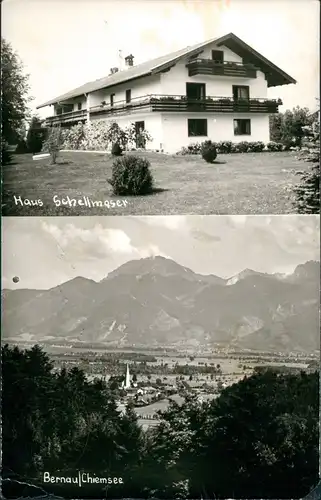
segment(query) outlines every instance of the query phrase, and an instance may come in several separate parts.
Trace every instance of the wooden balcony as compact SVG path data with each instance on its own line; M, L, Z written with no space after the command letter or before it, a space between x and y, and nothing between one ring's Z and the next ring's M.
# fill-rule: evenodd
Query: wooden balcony
M84 110L80 110L64 113L46 118L46 126L60 125L64 126L65 125L69 125L75 124L81 121L81 122L86 121L87 109L82 109Z
M244 100L235 100L231 97L208 97L204 99L194 100L189 99L185 96L160 96L156 97L152 97L151 100L152 111L157 111L168 112L172 111L179 112L204 112L227 113L278 113L278 106L282 104L282 100L272 100L260 98Z
M130 103L123 101L114 102L113 106L107 105L101 105L90 108L90 116L103 119L106 117L116 117L120 115L133 115L137 112L159 112L212 113L264 113L269 114L278 113L278 107L283 104L281 100L271 100L263 98L257 98L246 100L235 100L231 97L207 97L204 99L190 99L186 96L182 95L148 95L132 99ZM66 113L46 118L46 125L51 126L60 124L62 126L70 126L77 123L86 121L87 115L87 110L81 110Z
M238 77L250 79L257 77L257 70L255 66L251 64L238 63L226 61L224 62L219 62L209 59L195 59L186 64L186 66L188 69L189 76L204 75L224 76L231 77Z
M282 100L271 100L263 98L257 98L246 100L235 100L231 97L207 97L204 99L190 99L186 96L182 95L149 95L132 99L130 103L123 101L114 102L113 106L107 105L103 105L90 108L90 114L101 115L102 118L107 115L116 115L120 114L125 115L144 110L155 112L206 112L229 113L278 113L278 106L282 104Z

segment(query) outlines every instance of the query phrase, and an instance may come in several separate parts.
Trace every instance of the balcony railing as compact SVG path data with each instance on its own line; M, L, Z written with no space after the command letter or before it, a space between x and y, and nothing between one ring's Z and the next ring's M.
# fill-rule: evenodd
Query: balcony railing
M282 100L271 100L263 98L241 99L236 100L231 97L207 97L203 99L191 99L185 96L155 96L151 98L152 111L161 111L165 112L172 111L205 112L236 113L278 113L278 106L282 104Z
M90 108L90 114L112 115L123 114L129 114L135 110L144 108L150 111L162 111L171 112L180 111L197 112L201 111L208 112L227 112L231 113L235 112L268 113L278 113L278 106L282 104L282 100L271 100L264 98L242 99L235 100L231 97L214 97L210 96L203 99L192 99L184 95L158 95L154 94L132 99L130 103L123 101L114 102L113 106L109 105L103 105Z
M127 115L135 112L144 110L148 112L179 112L230 113L278 113L278 106L283 104L280 99L274 100L263 98L241 99L236 100L231 97L207 97L203 99L192 99L183 95L157 95L156 94L133 98L130 103L124 101L114 102L113 106L104 104L90 108L90 116L94 116L103 118L107 116ZM81 110L65 113L50 117L46 119L47 125L75 123L86 120L87 110Z
M46 123L49 127L50 126L57 124L72 123L86 120L87 109L82 109L84 110L79 110L60 114L46 118Z
M257 69L254 65L246 63L230 62L229 61L219 62L209 59L195 59L186 64L186 66L188 69L189 76L202 75L210 75L229 76L234 77L253 78L257 78Z

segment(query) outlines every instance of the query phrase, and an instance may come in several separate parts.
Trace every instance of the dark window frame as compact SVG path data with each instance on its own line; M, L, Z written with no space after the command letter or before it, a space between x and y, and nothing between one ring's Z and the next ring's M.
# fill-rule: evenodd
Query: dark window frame
M224 63L224 51L222 50L212 50L211 53L212 60L219 63ZM219 54L221 55L217 58L214 57L214 53Z
M74 104L70 103L66 103L68 104L62 104L62 114L69 113L73 112L74 110Z
M234 119L233 121L234 135L235 136L251 136L251 119ZM243 126L244 124L244 131L240 130Z
M206 83L190 82L186 82L186 87L185 85L186 91L186 95L188 98L188 88L198 88L200 91L200 97L194 99L197 100L201 100L206 99ZM193 99L191 98L190 98L191 100Z
M110 106L112 107L114 104L115 93L111 93L113 94L110 94Z
M237 100L244 101L249 101L250 99L250 86L244 85L233 85L232 88L232 93L234 101L239 101ZM240 97L236 96L238 88L239 89L246 89L247 93L247 97L245 98Z
M78 107L78 111L82 110L82 102L78 102L77 109Z
M198 119L192 118L187 120L188 132L188 137L208 137L208 121L205 117L205 119ZM197 122L199 123L199 126L201 121L205 127L204 129L205 133L199 133L195 130L197 127L196 121ZM192 128L194 128L194 132L193 133Z
M131 89L127 89L125 92L125 96L126 104L129 104L131 101Z

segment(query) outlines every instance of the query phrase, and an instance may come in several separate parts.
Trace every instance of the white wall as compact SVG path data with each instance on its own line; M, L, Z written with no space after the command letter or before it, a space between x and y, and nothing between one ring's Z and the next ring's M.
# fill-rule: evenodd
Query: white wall
M214 50L224 51L224 61L233 62L242 62L242 57L239 56L233 52L228 48L223 46L218 46L213 43L204 49L204 50L199 56L199 58L206 59L211 59L212 55L211 51Z
M186 82L202 83L206 83L206 95L214 97L232 97L232 85L245 85L250 87L250 98L267 98L267 82L263 73L257 70L257 78L251 79L212 75L198 75L192 77L188 76L188 70L185 66L187 62L180 62L169 71L169 72L161 74L161 93L165 95L186 95Z
M239 114L235 115L229 114L211 114L207 113L183 114L176 114L164 113L162 118L163 128L164 151L170 153L177 153L183 146L187 146L192 143L201 142L209 139L215 142L226 140L234 142L249 141L247 142L258 141L269 142L269 120L268 115L254 114ZM188 126L187 122L188 118L203 119L207 119L207 125L208 135L203 137L188 137ZM247 136L243 135L239 136L234 136L234 128L233 121L235 118L251 120L251 135Z
M207 96L220 97L232 97L232 85L246 85L250 87L250 97L257 98L267 98L267 84L264 73L257 71L257 78L253 79L220 76L216 75L200 75L189 77L186 65L188 57L177 64L166 73L161 74L161 93L167 95L186 95L186 82L206 83L206 92ZM242 62L242 58L225 47L218 47L213 43L201 53L199 57L205 59L211 59L211 50L222 50L224 53L224 60L232 62Z
M115 87L94 92L90 94L91 106L100 105L102 101L106 101L108 105L110 101L110 95L115 94L114 98L114 102L121 101L125 101L126 95L126 90L131 89L131 98L133 99L151 94L161 94L161 90L160 75L152 75L135 80L123 83Z

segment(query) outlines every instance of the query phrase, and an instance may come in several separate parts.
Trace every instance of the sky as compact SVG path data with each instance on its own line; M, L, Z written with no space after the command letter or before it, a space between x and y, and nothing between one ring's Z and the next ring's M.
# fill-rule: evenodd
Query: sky
M2 35L18 53L24 64L26 73L30 74L31 93L34 98L32 108L79 86L107 75L111 67L118 65L118 51L122 50L124 55L134 53L136 64L181 48L232 32L297 80L297 84L269 89L269 98L283 98L284 105L280 110L289 109L297 105L306 106L314 111L319 93L319 0L313 0L6 0L2 1ZM49 107L38 111L41 117L51 114Z
M213 274L227 279L247 268L262 272L292 273L296 266L311 260L319 260L320 250L319 217L299 215L273 216L222 216L160 216L138 217L115 216L107 217L7 217L2 219L2 230L5 235L2 246L2 287L14 289L21 288L48 289L79 276L99 281L127 261L160 255L174 260L200 274ZM12 280L16 275L20 280L16 285Z

